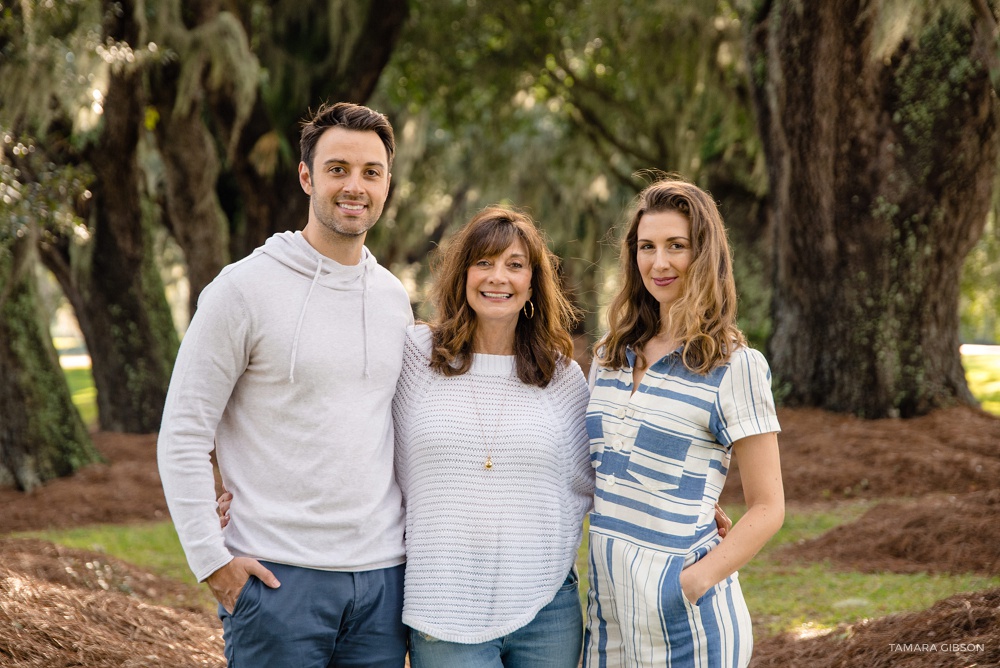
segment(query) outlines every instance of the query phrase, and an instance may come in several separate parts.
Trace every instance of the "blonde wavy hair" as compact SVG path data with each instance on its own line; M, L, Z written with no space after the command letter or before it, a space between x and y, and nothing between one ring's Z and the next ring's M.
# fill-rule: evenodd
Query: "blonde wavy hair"
M637 239L639 222L645 214L675 211L686 217L690 224L692 259L684 278L682 294L669 308L668 316L681 338L683 364L692 372L706 374L725 363L734 350L746 345L746 339L736 324L737 298L730 250L722 217L713 199L704 190L672 174L649 185L636 197L621 245L619 290L609 308L609 331L595 347L595 355L603 367L627 368L626 347L631 346L638 356L637 364L645 367L644 346L661 328L660 305L645 287L637 265Z
M468 269L478 260L498 256L518 239L525 245L532 273L531 284L534 315L528 319L522 312L516 325L514 351L517 374L522 383L547 387L558 365L572 359L573 345L570 329L579 319L579 312L569 301L561 287L558 277L558 258L548 249L544 237L529 216L513 208L494 206L480 211L434 258L434 284L432 292L436 318L431 323L433 345L430 366L447 377L465 374L471 366L475 333L478 324L476 314L467 301L466 288Z

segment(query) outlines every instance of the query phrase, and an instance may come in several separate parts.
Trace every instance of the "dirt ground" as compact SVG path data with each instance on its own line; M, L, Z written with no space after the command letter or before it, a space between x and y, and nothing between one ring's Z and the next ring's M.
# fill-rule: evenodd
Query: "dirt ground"
M829 559L843 569L1000 573L1000 419L970 408L953 408L913 420L868 421L811 410L781 410L781 454L786 497L790 504L820 504L855 498L885 500L854 523L784 551L785 559ZM198 609L189 586L161 578L103 555L58 547L43 542L0 538L0 666L221 666L220 624L213 614ZM954 596L922 612L879 619L806 640L782 636L758 640L753 666L898 666L926 668L933 666L1000 665L1000 590ZM155 436L96 433L94 442L107 460L28 494L0 489L0 537L13 531L164 520L168 516L155 465ZM723 496L724 502L741 502L738 467L734 467ZM971 654L950 645L983 643L985 649ZM891 643L929 646L893 650Z

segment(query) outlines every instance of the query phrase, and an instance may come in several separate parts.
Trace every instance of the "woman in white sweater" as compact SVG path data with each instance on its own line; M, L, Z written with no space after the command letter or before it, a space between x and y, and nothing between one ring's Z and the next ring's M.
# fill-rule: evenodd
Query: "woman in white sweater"
M576 668L582 645L582 617L574 562L581 539L582 520L592 504L594 478L585 427L588 387L582 371L572 359L571 326L575 313L556 280L556 260L529 217L512 209L492 207L481 212L451 240L437 260L434 289L436 316L433 324L412 327L405 342L403 367L393 407L396 436L396 470L406 507L406 569L403 620L411 629L410 661L413 668L519 666Z

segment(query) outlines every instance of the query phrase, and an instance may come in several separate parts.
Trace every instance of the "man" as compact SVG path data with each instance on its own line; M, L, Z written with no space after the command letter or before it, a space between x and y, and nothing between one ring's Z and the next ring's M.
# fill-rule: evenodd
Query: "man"
M202 294L174 367L158 444L159 469L170 511L192 570L219 600L228 665L282 667L403 666L407 633L401 622L404 553L402 497L394 478L391 402L401 366L405 328L414 321L405 289L364 247L365 234L379 219L388 193L395 143L387 118L363 106L343 103L321 107L301 131L300 185L310 198L308 221L302 232L276 234L249 257L225 268ZM225 487L235 494L226 530L220 529L210 455L214 447Z

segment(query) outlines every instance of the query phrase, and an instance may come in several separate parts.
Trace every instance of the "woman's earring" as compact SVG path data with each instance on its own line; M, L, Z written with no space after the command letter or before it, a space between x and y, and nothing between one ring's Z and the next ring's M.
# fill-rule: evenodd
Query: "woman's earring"
M529 298L522 309L522 311L526 319L532 319L535 313L535 309L533 304ZM528 308L530 305L530 314Z

